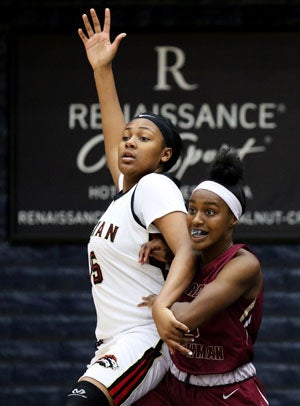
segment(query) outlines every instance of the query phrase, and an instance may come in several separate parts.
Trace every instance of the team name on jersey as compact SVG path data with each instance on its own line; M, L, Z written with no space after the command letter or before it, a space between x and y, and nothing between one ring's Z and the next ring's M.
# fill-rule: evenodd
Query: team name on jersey
M199 293L203 288L206 285L204 284L199 284L198 282L194 282L186 289L185 293L189 296L193 298L197 297Z
M187 343L186 347L191 350L193 354L190 358L202 359L218 361L220 361L224 360L224 351L223 346L208 346L201 344L191 343Z
M114 242L116 236L118 231L119 227L111 223L107 225L105 221L99 221L99 222L94 229L92 233L92 235L98 237L103 238L112 242Z

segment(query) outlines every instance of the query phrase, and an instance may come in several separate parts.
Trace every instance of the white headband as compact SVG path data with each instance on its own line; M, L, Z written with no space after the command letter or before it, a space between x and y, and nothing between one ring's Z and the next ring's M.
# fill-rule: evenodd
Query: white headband
M242 214L242 207L240 202L237 198L232 192L222 185L216 182L212 181L203 181L193 190L195 191L199 189L204 189L212 192L218 195L218 196L222 198L229 207L238 221Z

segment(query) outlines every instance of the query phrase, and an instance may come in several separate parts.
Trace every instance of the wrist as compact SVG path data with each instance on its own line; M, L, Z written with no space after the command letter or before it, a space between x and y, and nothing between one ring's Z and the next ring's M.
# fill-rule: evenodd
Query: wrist
M112 64L111 63L104 65L95 67L93 70L94 71L94 75L97 76L106 74L110 74L112 71Z

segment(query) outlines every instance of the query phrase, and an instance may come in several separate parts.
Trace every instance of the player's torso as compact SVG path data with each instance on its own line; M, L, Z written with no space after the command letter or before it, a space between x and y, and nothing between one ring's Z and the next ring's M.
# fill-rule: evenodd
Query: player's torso
M112 202L92 232L88 246L91 279L93 296L99 321L96 334L98 338L104 338L136 325L152 323L150 309L136 307L143 296L159 292L164 281L161 270L148 264L140 265L138 261L138 255L141 245L149 239L149 232L134 220L131 209L131 198L134 190L131 190Z
M257 319L257 315L261 312L261 305L254 300L240 298L234 303L203 324L198 328L192 332L195 337L195 341L187 346L193 352L193 356L189 359L181 356L175 357L182 369L191 373L198 374L222 373L235 369L241 365L251 361L253 356L253 343L248 330L252 328L251 324ZM180 301L185 301L190 302L196 298L204 287L215 279L222 268L235 254L239 247L237 246L231 248L232 255L224 253L224 258L219 258L215 261L212 261L208 269L204 267L197 275L193 282L183 295ZM255 329L259 329L256 324Z

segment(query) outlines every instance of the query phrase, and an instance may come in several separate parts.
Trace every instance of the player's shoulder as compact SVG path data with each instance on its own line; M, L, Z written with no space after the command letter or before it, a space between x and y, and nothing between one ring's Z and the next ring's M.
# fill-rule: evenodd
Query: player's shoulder
M252 249L252 248L245 244L239 244L240 246L237 252L237 256L239 256L253 259L254 260L258 261L258 259L255 253Z
M239 262L239 263L247 265L247 269L252 269L253 272L258 272L260 269L260 262L256 255L255 254L249 247L245 246L239 249L236 255L236 257Z
M142 186L153 186L153 185L158 187L162 186L171 187L177 186L175 182L167 174L161 173L151 173L144 176L139 180L138 184Z

